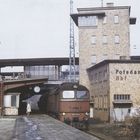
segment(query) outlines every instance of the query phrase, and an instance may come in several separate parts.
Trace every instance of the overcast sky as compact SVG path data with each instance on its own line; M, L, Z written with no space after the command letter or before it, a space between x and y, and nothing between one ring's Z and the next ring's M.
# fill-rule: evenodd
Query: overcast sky
M0 58L30 58L51 57L62 57L69 56L69 0L0 0ZM137 19L137 24L131 26L131 55L140 55L140 44L139 40L140 34L139 30L140 26L140 0L104 0L104 7L107 2L114 2L115 5L122 5L131 6L131 16L136 17ZM76 9L82 7L92 7L101 6L101 0L74 0L74 12L77 12ZM78 43L76 39L76 56L78 53ZM77 33L75 36L79 35ZM77 26L76 29L77 31Z

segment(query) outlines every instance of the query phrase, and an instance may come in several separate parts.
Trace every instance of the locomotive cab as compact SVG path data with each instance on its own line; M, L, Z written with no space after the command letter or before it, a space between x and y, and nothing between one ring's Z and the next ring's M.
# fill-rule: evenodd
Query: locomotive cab
M90 98L88 89L85 86L77 84L78 83L63 83L55 90L54 90L48 94L47 106L48 114L53 114L51 115L56 117L54 118L58 118L61 121L73 126L80 128L81 126L85 126L85 125L89 118L89 111L90 109L89 102L90 104L89 99Z
M72 91L71 89L67 90L62 90L60 97L60 117L59 119L64 122L68 124L70 124L75 127L80 128L86 125L87 124L89 117L89 93L87 89L79 88L78 89L78 85L76 89L75 87Z

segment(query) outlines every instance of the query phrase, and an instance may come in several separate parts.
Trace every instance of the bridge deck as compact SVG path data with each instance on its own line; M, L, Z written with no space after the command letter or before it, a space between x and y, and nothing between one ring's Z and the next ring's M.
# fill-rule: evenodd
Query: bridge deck
M13 138L13 139L18 140L99 140L99 139L95 137L85 133L84 132L74 128L61 122L50 117L46 115L32 115L28 117L20 117L16 120L15 131Z

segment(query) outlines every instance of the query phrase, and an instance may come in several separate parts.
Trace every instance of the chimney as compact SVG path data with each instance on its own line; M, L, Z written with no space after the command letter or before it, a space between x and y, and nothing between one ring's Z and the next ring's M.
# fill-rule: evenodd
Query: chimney
M109 7L113 7L114 5L114 3L110 2L111 3L106 3L106 6Z

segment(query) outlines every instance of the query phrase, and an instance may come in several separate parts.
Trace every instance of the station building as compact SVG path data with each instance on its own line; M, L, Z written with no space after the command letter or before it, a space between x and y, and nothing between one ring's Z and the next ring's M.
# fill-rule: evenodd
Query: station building
M103 121L109 121L107 120L114 121L120 121L124 120L126 115L128 115L129 112L130 114L130 108L140 106L140 61L136 60L105 60L91 67L87 70L90 81L90 90L92 94L94 101L94 116L95 118L99 118Z
M136 18L130 17L130 6L116 6L112 3L108 3L106 7L81 8L78 9L78 13L71 15L75 23L79 28L79 73L80 77L79 79L80 83L86 86L90 91L91 99L90 97L91 107L91 116L99 119L105 121L119 121L123 120L126 115L130 110L131 106L139 105L138 98L139 100L139 87L138 80L139 82L140 65L140 61L135 61L130 59L130 24L136 24Z

